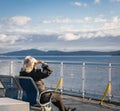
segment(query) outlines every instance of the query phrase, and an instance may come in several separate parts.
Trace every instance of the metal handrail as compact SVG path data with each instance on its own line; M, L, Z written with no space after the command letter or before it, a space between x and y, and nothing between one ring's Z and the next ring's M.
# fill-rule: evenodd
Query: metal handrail
M64 82L65 71L64 67L65 65L69 65L71 64L73 65L77 64L81 69L80 75L81 74L82 87L81 87L77 90L80 90L82 94L83 99L85 97L86 89L86 70L89 68L94 68L99 67L97 68L101 67L103 70L103 68L107 68L108 69L107 71L108 79L107 77L108 81L106 82L111 84L112 80L112 72L113 68L115 68L120 69L120 63L118 62L91 62L75 61L66 61L46 60L47 63L52 65L57 63L58 64L60 65L59 69L60 73L59 71L59 77L62 77ZM22 66L23 60L0 60L0 65L3 61L3 63L8 62L10 63L8 67L9 67L9 75L13 75L14 77L14 71L13 71L15 67L15 64L19 64L20 68ZM113 96L114 96L118 97L118 95L112 95L112 88L108 95L109 100L111 101ZM60 87L61 90L59 91L63 92L64 91L63 88L65 89L65 83L63 82ZM106 87L105 85L104 88ZM56 65L55 66L56 68ZM120 98L120 95L119 97Z

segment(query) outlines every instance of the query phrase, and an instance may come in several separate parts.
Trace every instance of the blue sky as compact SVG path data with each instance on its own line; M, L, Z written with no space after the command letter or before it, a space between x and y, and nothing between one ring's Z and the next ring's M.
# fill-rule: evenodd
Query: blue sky
M79 50L88 50L103 51L107 51L120 50L120 0L0 0L0 53L6 52L30 49L32 48L46 51L49 50L76 51Z

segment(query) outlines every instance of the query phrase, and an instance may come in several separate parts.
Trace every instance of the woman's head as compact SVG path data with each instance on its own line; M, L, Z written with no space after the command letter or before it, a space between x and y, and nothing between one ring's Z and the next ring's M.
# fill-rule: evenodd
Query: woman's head
M28 73L32 71L34 67L37 62L37 60L31 56L26 56L24 60L23 67L24 70Z

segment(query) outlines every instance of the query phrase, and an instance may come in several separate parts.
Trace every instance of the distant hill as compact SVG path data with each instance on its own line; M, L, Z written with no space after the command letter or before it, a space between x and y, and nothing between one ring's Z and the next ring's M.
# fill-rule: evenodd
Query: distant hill
M33 55L38 56L42 55L40 56L49 55L113 55L114 56L115 55L120 56L120 50L118 51L105 52L93 51L71 51L71 52L57 51L53 50L49 51L43 51L35 49L30 49L28 50L24 50L11 52L0 54L0 55L13 56L22 56Z

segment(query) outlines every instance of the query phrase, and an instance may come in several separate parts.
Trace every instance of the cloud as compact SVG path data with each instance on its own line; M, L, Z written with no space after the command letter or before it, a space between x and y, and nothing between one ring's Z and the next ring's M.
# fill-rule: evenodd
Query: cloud
M72 5L80 7L87 7L89 5L87 3L75 2L73 2Z
M94 0L94 1L95 4L99 4L100 2L100 0Z
M72 22L71 19L67 18L61 19L63 18L55 18L51 20L44 20L40 22L43 23L71 23Z
M76 35L72 33L66 33L64 34L59 36L58 39L62 39L68 41L76 40L79 39L79 36Z
M83 5L79 2L74 2L74 5L76 6L80 6Z
M20 27L12 25L15 27L10 27L7 25L4 26L4 28L1 28L0 37L0 41L1 45L6 43L7 44L15 44L26 41L33 42L48 42L48 40L53 40L53 39L57 40L68 41L76 41L82 39L96 38L109 36L110 37L115 37L120 36L120 17L116 16L110 19L106 19L102 17L95 17L97 18L89 17L85 17L81 19L62 18L57 18L46 20L41 21L40 25L39 22L35 27L33 23L30 27L24 28L24 25ZM49 28L48 26L50 25L45 24L44 25L45 21L50 23L51 23ZM24 22L25 25L30 19L29 19ZM57 24L55 23L59 23L59 25ZM13 18L12 20L14 21ZM19 21L18 18L17 20ZM52 24L53 23L55 24Z
M2 43L6 41L7 36L4 34L0 34L0 43Z
M4 34L0 34L0 43L3 44L14 44L16 40L19 40L19 37L16 35L10 35Z
M119 32L120 28L120 18L118 17L114 17L110 20L109 20L97 18L93 20L88 18L84 19L88 22L90 22L90 24L93 24L91 25L98 23L96 24L100 23L100 26L95 28L96 27L92 28L89 24L89 27L87 28L76 31L73 29L74 30L70 29L72 30L69 29L69 34L67 31L67 34L64 30L64 34L60 35L58 38L66 41L70 41L77 40L82 38L83 39L97 38L110 37L119 37L120 35L120 30ZM101 24L102 22L102 26Z
M94 21L96 23L105 23L107 20L104 18L103 18L97 17L99 18L95 18Z
M110 31L108 33L112 36L120 36L120 30L119 32L120 28L120 18L116 16L117 17L113 17L112 20L108 21L104 24L103 29Z
M10 17L12 18L7 19L7 22L9 22L9 24L21 26L24 25L25 25L32 19L30 17L22 16L13 16L15 17Z
M119 29L120 27L120 18L116 16L117 17L114 17L110 20L106 22L105 23L104 25L105 29Z
M49 24L52 23L58 23L65 24L78 23L87 23L100 22L101 23L102 22L106 22L106 19L104 18L98 17L94 18L87 16L89 17L85 17L81 19L75 19L65 18L61 18L55 17L57 18L49 19L41 20L41 23Z

